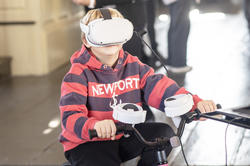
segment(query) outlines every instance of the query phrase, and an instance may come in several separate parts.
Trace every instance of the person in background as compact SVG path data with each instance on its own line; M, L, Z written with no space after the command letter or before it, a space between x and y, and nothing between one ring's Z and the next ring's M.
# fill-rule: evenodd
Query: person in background
M157 1L155 0L146 0L146 7L147 29L150 42L152 48L157 55L164 61L166 61L166 60L161 54L158 50L158 43L156 41L155 25L156 13L156 5ZM162 65L159 61L159 60L152 52L149 59L151 62L149 64L156 67L157 68L161 67Z
M190 24L189 13L192 2L192 0L163 0L163 3L169 7L170 13L170 26L168 32L168 58L166 63L170 72L177 73L184 73L188 72L192 70L192 67L187 65L187 43L190 30Z
M243 9L244 9L245 17L247 21L248 26L248 30L250 33L250 0L244 0Z

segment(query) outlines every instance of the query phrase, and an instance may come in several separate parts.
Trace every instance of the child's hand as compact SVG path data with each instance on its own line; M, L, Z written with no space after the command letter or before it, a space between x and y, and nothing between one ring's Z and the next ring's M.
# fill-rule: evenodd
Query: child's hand
M205 100L198 102L197 107L200 111L202 113L206 113L215 111L216 107L215 103L211 100ZM205 118L200 118L200 120L205 120Z
M215 111L216 107L215 103L211 100L205 100L198 102L197 107L200 111L202 113L212 112Z
M111 138L111 140L115 140L116 128L115 124L113 120L104 120L96 122L95 126L94 127L94 128L97 132L98 137L101 138Z

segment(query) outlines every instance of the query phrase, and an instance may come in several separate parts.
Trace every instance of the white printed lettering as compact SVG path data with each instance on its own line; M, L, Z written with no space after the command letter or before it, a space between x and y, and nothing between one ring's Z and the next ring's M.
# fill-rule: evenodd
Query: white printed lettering
M97 89L93 86L92 87L93 96L99 95L99 93Z
M109 92L109 90L111 94L113 94L114 86L114 84L104 84L104 88L107 95Z
M129 85L131 89L132 87L133 89L132 81L133 83L132 79L128 78L126 80L125 78L126 86L127 90Z
M117 89L117 87L120 91L124 91L126 89L138 89L139 87L139 78L128 78L124 80L119 80L119 81L107 84L100 84L93 86L92 85L92 90L93 96L99 95L103 95L106 94L106 95L115 93Z
M103 95L104 93L103 88L104 84L101 84L97 85L99 91L99 95Z
M133 78L133 79L135 82L135 88L138 88L139 82L139 78Z
M125 81L121 80L120 80L118 84L119 91L120 90L124 90L125 88ZM123 87L120 86L121 82L123 85Z

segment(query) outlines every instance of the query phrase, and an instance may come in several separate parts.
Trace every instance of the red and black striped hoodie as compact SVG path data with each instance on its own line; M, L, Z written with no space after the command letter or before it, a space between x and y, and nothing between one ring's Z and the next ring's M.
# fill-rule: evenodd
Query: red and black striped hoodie
M190 93L183 88L180 88L175 82L166 76L161 74L155 74L153 69L147 65L140 62L137 57L133 56L122 50L120 50L119 57L116 66L112 68L98 61L83 45L81 50L74 53L71 58L72 65L69 71L65 76L62 83L61 90L60 106L62 131L60 137L60 141L64 147L64 151L67 151L77 146L90 140L88 134L88 129L92 129L97 121L107 119L112 119L112 109L110 105L114 92L117 96L118 101L121 99L123 103L135 103L139 105L143 102L164 112L164 99L177 94ZM193 97L196 107L197 102L201 100L199 97L194 95ZM98 141L102 139L94 139Z

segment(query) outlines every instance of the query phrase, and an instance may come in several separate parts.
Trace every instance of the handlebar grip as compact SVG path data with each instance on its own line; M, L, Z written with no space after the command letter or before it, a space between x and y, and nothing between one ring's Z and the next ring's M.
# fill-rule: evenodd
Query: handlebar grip
M116 128L116 135L126 132L129 132L133 130L132 126L127 124L115 124ZM97 133L95 129L90 129L88 130L89 138L92 139L96 137L98 137Z
M201 113L199 109L197 107L193 112L189 112L183 115L182 114L182 118L186 119L185 120L185 123L189 123L193 121L195 119L200 119L201 117L201 115L202 117L204 113ZM223 107L219 104L216 104L217 109L221 109Z
M98 137L97 133L95 129L89 129L88 132L90 140L96 137Z
M221 104L216 104L216 108L219 109L223 108L222 107ZM201 113L199 109L197 108L196 107L195 111L198 115L199 114Z
M216 104L217 109L221 109L222 108L221 104Z

